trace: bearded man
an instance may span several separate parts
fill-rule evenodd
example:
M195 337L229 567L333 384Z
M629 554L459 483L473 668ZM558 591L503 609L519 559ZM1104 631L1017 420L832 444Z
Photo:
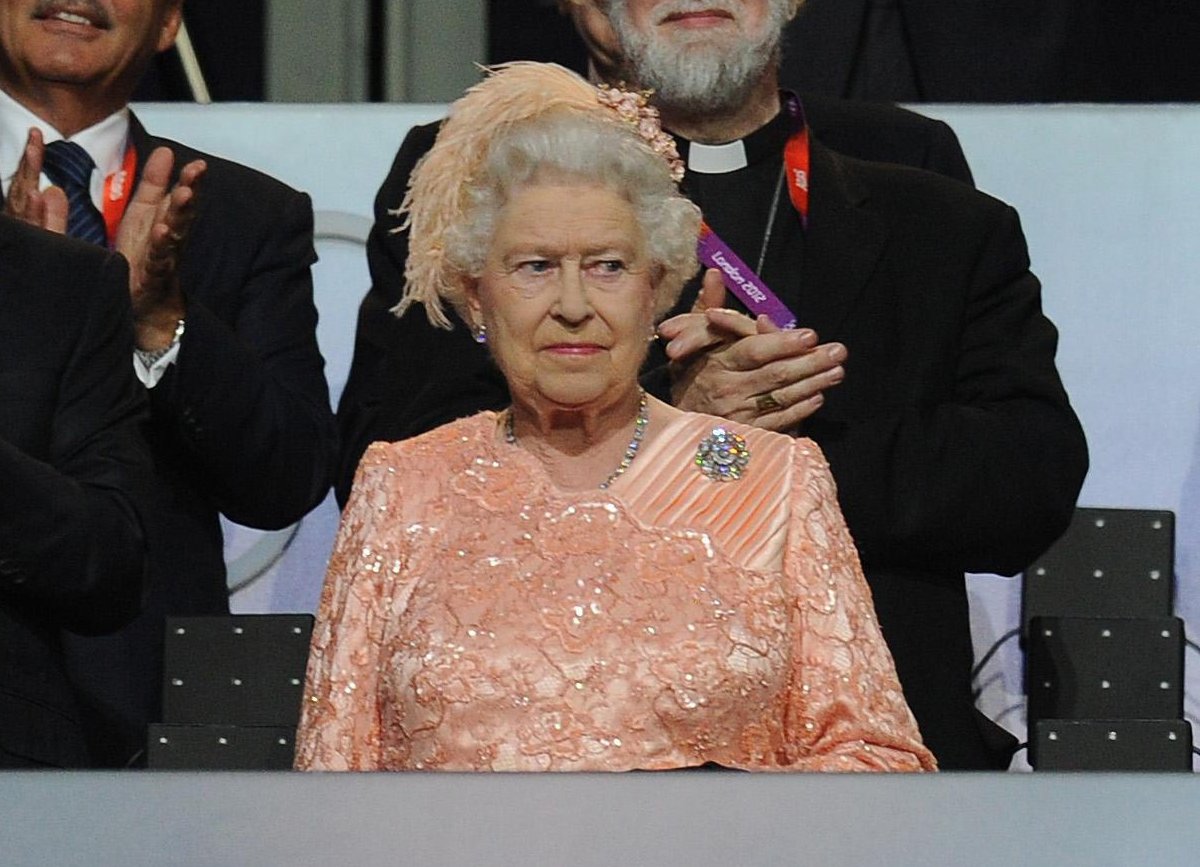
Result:
M154 460L157 498L146 520L151 566L144 614L116 635L93 638L64 635L65 655L82 710L94 765L121 766L136 762L144 748L146 723L159 719L164 616L229 613L220 515L250 526L273 530L292 524L326 496L333 463L335 431L316 337L310 266L315 259L309 198L258 172L149 134L127 107L134 87L153 55L172 46L182 17L182 0L6 0L0 7L0 165L6 213L117 251L127 259L135 343L127 348L152 412L147 431Z
M1085 440L1054 366L1057 332L1043 314L1015 211L961 183L926 171L846 157L823 143L826 128L844 149L869 140L905 143L894 149L912 164L926 163L931 122L877 107L868 120L852 105L800 100L778 90L779 40L796 4L790 0L613 0L606 4L570 4L598 74L654 90L653 100L687 164L683 187L729 250L750 266L801 326L783 331L767 317L752 317L738 298L726 300L716 271L688 291L660 331L667 345L652 351L645 383L679 406L813 438L825 452L839 486L839 501L857 544L903 687L927 744L945 769L1006 767L1015 742L974 708L970 682L972 652L964 571L1015 574L1044 550L1067 526L1087 465ZM443 332L412 313L393 323L385 313L400 293L406 247L394 215L409 172L436 132L418 127L407 138L376 200L377 221L368 249L374 285L361 307L354 366L338 412L349 462L373 439L401 439L473 411L507 405L503 381L463 326ZM352 464L343 463L343 495Z

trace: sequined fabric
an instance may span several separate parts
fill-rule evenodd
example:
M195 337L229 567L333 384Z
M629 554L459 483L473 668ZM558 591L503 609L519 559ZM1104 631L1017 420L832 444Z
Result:
M915 770L935 768L902 695L823 457L812 442L725 423L746 438L753 459L740 481L713 482L693 463L697 445L719 421L695 413L678 416L646 447L630 470L605 491L561 493L530 454L498 437L496 414L482 413L405 442L372 445L363 459L330 564L312 644L296 759L300 769L595 770L669 769L711 762L734 768L768 770Z

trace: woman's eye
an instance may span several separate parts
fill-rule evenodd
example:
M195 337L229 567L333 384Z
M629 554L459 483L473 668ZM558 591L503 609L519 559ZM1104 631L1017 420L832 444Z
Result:
M594 267L602 274L617 274L623 272L626 268L625 263L619 259L605 259L597 262Z
M528 274L540 274L547 273L551 268L551 264L548 260L540 259L535 260L529 260L519 263L518 268L518 272Z

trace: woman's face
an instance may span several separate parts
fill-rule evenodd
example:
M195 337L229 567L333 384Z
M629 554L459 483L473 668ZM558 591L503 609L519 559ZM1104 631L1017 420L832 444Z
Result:
M637 376L653 331L654 281L637 216L628 200L602 186L564 183L535 183L516 189L502 208L481 278L468 291L468 303L476 324L485 324L488 344L516 400L571 409L616 402L637 386Z

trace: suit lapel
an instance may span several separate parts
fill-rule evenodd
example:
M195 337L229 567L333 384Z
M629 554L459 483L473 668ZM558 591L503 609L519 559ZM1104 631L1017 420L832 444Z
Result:
M131 110L129 136L137 157L133 190L140 181L145 163L155 146L150 136L135 114Z
M813 140L811 148L810 211L802 269L802 310L799 325L814 328L823 341L835 339L846 316L874 272L887 241L888 232L883 222L864 206L868 197L866 190L854 174L854 163Z
M181 158L171 142L150 135L140 121L131 110L130 115L130 140L134 147L137 158L137 165L135 175L135 184L140 181L145 164L152 152L158 147L162 146L169 147L175 154L171 175L171 185L177 181L182 167L181 163L186 161Z

